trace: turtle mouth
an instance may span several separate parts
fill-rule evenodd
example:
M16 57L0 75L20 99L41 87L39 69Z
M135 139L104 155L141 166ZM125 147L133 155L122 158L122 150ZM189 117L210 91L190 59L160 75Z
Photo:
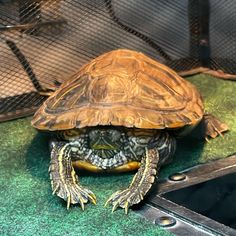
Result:
M96 129L90 130L89 135L88 134L90 148L94 150L107 150L116 151L120 149L122 144L120 139L121 135L120 132L114 129L102 128L98 128Z
M119 151L117 147L112 145L113 144L104 144L99 143L91 145L91 147L96 155L98 155L100 158L105 159L109 159L113 157L115 157L113 156L119 152L117 151Z
M98 144L100 143L96 144L96 143L92 145L91 148L95 150L116 150L119 148L115 145L107 144Z

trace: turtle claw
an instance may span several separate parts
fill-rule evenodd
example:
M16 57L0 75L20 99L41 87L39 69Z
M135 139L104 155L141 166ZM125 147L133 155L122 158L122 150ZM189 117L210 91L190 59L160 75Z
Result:
M68 195L67 202L67 211L70 207L71 201L71 197L72 196Z
M129 188L122 191L118 191L111 195L111 196L107 201L105 204L106 207L109 203L110 204L114 207L112 207L112 212L113 212L119 207L124 209L125 210L125 214L128 214L129 207L140 202L142 198L141 198L137 192L138 191L132 191L132 189L129 189Z
M125 207L125 214L127 215L128 214L129 206L129 202L126 202Z
M116 210L119 204L118 200L117 202L114 202L112 210L112 213Z
M51 194L55 195L55 194L59 188L59 187L60 186L58 182L55 187L53 187L53 193ZM53 186L53 182L52 185Z
M80 204L82 210L84 211L84 204L88 203L88 201L93 202L91 203L96 204L96 197L93 192L75 183L71 182L67 182L63 183L62 181L58 181L56 184L52 183L53 194L55 194L59 197L67 201L67 209L69 209L71 204Z
M205 132L205 138L208 142L209 141L208 137L214 138L218 136L219 136L223 137L223 133L229 130L229 129L228 125L224 123L219 120L214 116L212 114L206 113L205 115L204 113L204 118Z
M83 201L80 200L80 203L82 211L84 211L85 208L84 205Z

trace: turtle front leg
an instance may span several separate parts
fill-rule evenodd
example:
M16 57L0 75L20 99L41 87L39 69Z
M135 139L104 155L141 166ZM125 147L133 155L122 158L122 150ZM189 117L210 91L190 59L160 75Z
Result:
M61 142L52 142L51 145L52 148L51 153L51 160L49 170L53 194L55 194L66 201L67 201L67 208L68 210L71 204L75 204L79 203L84 211L84 204L90 200L92 203L96 204L96 198L94 194L89 190L83 187L79 184L78 177L76 174L72 165L71 156L72 151L73 153L73 147L69 143Z
M145 149L145 155L141 162L141 165L134 177L130 185L127 189L118 191L113 194L108 200L105 205L109 204L109 203L113 205L113 207L112 211L113 211L118 207L124 208L127 215L129 207L140 202L144 197L151 187L155 180L155 177L157 173L159 158L159 153L157 148L150 149L146 148Z

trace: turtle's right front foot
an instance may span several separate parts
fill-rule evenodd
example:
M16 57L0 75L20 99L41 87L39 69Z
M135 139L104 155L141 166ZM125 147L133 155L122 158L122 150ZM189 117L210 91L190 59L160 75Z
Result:
M52 179L51 183L53 192L53 194L55 194L59 197L67 201L67 209L69 209L71 203L72 204L80 204L81 207L83 211L84 209L84 204L88 203L88 201L93 202L91 203L96 204L96 197L93 192L87 189L76 183L74 183L69 179L65 180L64 182L60 179L55 180Z
M71 148L70 144L61 142L53 142L51 148L52 148L51 153L51 160L49 170L53 194L55 194L66 201L67 201L67 208L68 210L71 204L80 204L83 211L84 209L84 204L90 201L96 205L96 198L93 192L83 187L79 183L78 177L76 174L72 165L70 154Z

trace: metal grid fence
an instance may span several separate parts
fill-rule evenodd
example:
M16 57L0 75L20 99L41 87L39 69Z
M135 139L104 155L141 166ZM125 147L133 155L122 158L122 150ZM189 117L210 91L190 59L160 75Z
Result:
M210 26L210 37L211 55L210 64L213 69L220 69L224 71L232 74L236 74L236 14L236 2L233 0L224 1L218 0L211 0L210 3L211 3Z
M236 46L234 38L236 24L231 14L236 11L236 4L233 0L229 0L222 7L221 0L210 1L206 0L157 0L153 1L131 0L127 1L123 0L34 0L0 0L0 121L32 114L46 98L43 94L62 82L92 58L111 50L119 48L126 48L140 51L168 65L178 71L187 70L201 66L201 57L208 59L209 65L216 69L223 68L231 73L235 73L234 64L235 50L232 45ZM230 25L228 29L234 33L231 37L227 30L228 23ZM209 12L209 23L202 19L207 16ZM201 27L205 22L205 32ZM222 18L218 17L222 10ZM209 52L209 38L211 47Z

